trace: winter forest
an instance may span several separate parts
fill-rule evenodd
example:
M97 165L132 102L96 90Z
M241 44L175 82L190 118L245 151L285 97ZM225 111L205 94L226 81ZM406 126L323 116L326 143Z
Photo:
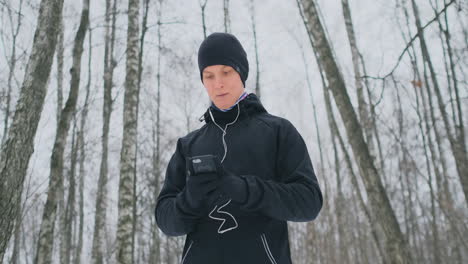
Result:
M323 209L313 222L288 222L292 258L295 264L322 263L468 263L468 184L467 117L468 111L468 2L461 0L397 0L383 1L361 0L264 0L79 0L0 0L0 182L0 263L180 263L185 237L168 237L159 230L155 222L154 209L168 162L175 150L177 139L202 126L199 119L210 103L200 78L197 62L198 46L211 32L229 32L237 36L248 53L250 69L246 90L259 96L267 111L291 121L305 139L324 198Z

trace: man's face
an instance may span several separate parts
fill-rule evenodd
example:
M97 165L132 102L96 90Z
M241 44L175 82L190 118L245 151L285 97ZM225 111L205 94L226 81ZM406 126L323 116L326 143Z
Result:
M203 83L207 91L209 96L212 101L218 108L222 109L226 109L232 106L242 94L244 90L243 84L237 71L234 70L231 66L221 65L213 65L205 68L202 73Z

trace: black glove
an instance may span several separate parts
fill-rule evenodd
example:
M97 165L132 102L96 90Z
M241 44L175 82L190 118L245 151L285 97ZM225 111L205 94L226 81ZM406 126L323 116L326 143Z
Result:
M183 212L193 215L201 217L207 214L209 204L206 199L216 190L219 184L218 168L216 166L216 157L209 155L205 156L198 156L187 159L187 179L185 188L177 197L177 205L181 208Z
M236 175L225 170L220 180L219 188L224 194L226 196L236 202L242 204L247 201L248 193L247 183L244 177Z

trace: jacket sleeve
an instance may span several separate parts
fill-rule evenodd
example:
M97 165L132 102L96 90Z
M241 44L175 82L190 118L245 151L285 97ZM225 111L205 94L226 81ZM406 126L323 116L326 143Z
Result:
M302 222L315 219L322 207L323 200L322 195L308 152L305 142L297 130L289 121L285 120L285 124L279 129L278 142L278 150L276 160L276 177L271 177L272 180L266 180L254 175L245 175L241 176L247 181L248 196L247 201L240 206L243 210L254 212L260 212L268 216L278 220Z
M176 151L171 158L167 167L165 179L163 186L157 200L155 211L156 222L159 228L168 236L179 236L187 234L194 230L198 217L183 210L182 208L187 208L181 204L185 199L180 199L186 182L186 167L185 158L183 155L181 140L180 138L177 143Z

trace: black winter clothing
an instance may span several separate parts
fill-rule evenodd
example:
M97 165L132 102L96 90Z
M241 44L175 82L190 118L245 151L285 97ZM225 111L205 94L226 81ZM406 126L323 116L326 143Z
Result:
M224 206L220 205L208 216L200 217L195 213L187 212L183 199L176 199L185 187L186 181L186 159L194 156L211 154L223 157L222 131L215 125L207 111L204 116L206 125L178 140L176 150L169 162L163 187L158 198L155 212L157 225L166 234L172 236L187 235L181 263L190 264L261 264L265 263L280 264L290 264L291 260L288 236L287 221L310 221L316 218L322 206L322 196L304 140L293 125L288 120L268 114L255 94L250 94L238 106L224 113L211 107L214 119L221 127L235 120L240 108L238 120L228 127L226 136L227 154L222 166L230 172L244 179L247 184L247 198L243 204L234 201Z

